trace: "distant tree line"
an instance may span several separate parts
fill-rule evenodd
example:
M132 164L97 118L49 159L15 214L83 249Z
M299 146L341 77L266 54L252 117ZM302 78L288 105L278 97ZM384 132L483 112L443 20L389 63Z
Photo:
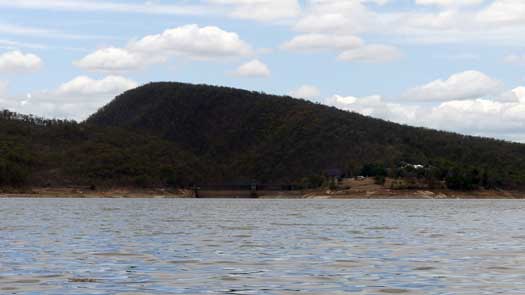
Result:
M402 180L406 188L411 188L410 185L423 185L427 188L441 188L445 187L454 190L467 191L471 190L503 188L504 184L500 175L494 174L490 174L487 169L472 167L465 167L459 166L449 163L441 163L434 165L425 166L421 165L413 165L402 163L396 167L388 168L380 164L366 164L361 171L361 175L369 177L375 177L378 184L384 184L386 177Z

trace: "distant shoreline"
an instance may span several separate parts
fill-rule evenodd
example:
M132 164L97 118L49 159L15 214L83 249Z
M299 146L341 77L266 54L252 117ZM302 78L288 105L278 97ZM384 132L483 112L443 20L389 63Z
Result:
M274 192L261 192L255 197L246 196L246 192L224 191L206 191L200 198L195 198L192 190L144 189L122 188L115 189L95 190L86 190L75 188L60 187L62 188L34 188L16 191L0 192L0 198L119 198L126 198L130 199L139 198L151 199L160 198L180 198L209 199L225 198L234 199L346 199L525 199L525 192L515 191L493 190L483 190L462 192L443 189L437 190L399 190L385 189L354 191L347 191L341 190L337 191L321 190L290 191Z

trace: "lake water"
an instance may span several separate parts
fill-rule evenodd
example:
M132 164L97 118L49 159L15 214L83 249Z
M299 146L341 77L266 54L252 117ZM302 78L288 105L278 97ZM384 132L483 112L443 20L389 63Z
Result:
M265 200L95 199L0 199L0 294L281 294L525 294L525 201L421 200L276 200Z

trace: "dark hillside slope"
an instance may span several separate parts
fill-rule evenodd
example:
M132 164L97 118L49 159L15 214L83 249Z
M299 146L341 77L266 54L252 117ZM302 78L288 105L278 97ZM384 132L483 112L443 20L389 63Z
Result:
M115 127L144 132L162 137L197 155L210 170L203 173L203 181L211 182L256 179L267 182L290 182L310 176L320 174L328 168L340 168L349 173L358 173L363 165L374 163L396 168L402 162L440 167L443 174L452 171L486 171L495 183L507 186L517 186L525 183L525 145L406 126L364 116L301 100L230 88L176 83L152 83L124 93L87 120L86 124L102 128Z
M103 128L88 126L70 121L48 120L2 111L0 115L0 192L2 187L31 186L97 186L112 187L135 186L163 186L168 185L181 186L188 185L196 179L201 178L193 173L204 170L192 154L183 150L173 143L153 136L144 135L117 128Z

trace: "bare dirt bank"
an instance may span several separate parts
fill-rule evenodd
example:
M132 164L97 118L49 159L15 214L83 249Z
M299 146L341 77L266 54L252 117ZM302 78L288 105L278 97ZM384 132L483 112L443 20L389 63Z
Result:
M317 190L295 191L271 192L261 192L254 198L265 199L458 199L525 199L525 192L515 191L491 190L483 190L464 192L453 191L444 189L436 190L395 190L389 189L379 186L372 186L364 188L356 188L345 190ZM145 189L123 188L114 189L94 190L74 188L32 188L30 189L0 191L0 198L194 198L193 191L189 190ZM212 198L243 198L243 195L235 195L230 192L218 191L211 191L206 194ZM203 198L207 198L205 194Z
M11 189L3 191L0 191L0 198L185 198L192 197L191 191L182 190L154 189L119 188L95 190L79 188L63 187L58 188L30 188L15 190Z

